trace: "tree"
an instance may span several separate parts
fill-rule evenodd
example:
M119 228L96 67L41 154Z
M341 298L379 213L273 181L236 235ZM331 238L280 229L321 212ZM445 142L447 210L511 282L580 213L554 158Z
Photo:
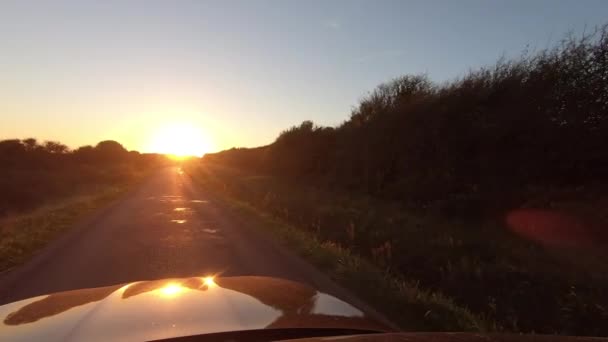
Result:
M25 146L26 150L31 151L37 150L39 146L37 140L34 138L29 138L22 140L23 145Z
M118 161L125 160L128 156L128 151L119 143L115 141L111 140L107 140L98 143L94 148L95 152L95 157L103 161Z
M59 142L53 141L45 141L44 145L43 146L45 151L56 154L64 154L69 152L69 148L65 145Z

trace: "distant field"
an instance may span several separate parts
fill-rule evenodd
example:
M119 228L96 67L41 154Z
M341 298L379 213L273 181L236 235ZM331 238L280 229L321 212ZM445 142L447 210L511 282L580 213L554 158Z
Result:
M539 244L522 238L507 229L504 222L495 220L473 223L411 213L398 204L350 194L332 192L300 184L282 182L270 176L259 175L211 163L202 162L187 169L206 188L235 200L261 214L305 234L306 247L300 252L340 281L377 305L395 320L400 321L398 303L420 306L421 325L441 330L499 330L570 334L607 335L608 273L600 251L543 247ZM372 267L363 272L359 263L338 265L342 261L330 260L341 255L358 256ZM401 291L391 290L386 281L376 282L368 276L378 270L376 277L404 280ZM374 287L382 290L377 294L370 293ZM403 293L410 293L406 300L401 298Z

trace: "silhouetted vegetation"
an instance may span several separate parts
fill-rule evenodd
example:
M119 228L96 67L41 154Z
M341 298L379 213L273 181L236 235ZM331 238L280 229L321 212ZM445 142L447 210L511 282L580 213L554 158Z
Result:
M206 160L221 159L222 163L259 170L285 178L305 179L379 197L407 202L417 206L458 203L456 212L461 212L463 200L475 210L500 208L521 202L528 187L579 186L605 181L608 174L608 82L608 35L605 30L576 40L566 40L558 47L514 60L501 60L493 66L473 71L463 78L441 85L434 84L425 75L403 76L380 86L363 99L347 121L335 128L319 127L308 121L282 132L274 143L264 148L229 150L216 155L207 155Z
M435 84L424 75L407 75L382 85L362 99L347 121L336 127L320 127L309 121L282 132L273 144L255 149L234 149L205 156L198 174L217 189L314 235L322 243L340 246L364 257L390 272L450 296L455 302L496 321L500 327L515 331L596 335L608 335L608 277L605 266L582 252L605 254L608 219L604 213L608 175L608 31L604 29L581 38L568 38L555 48L499 62L444 84ZM524 240L505 224L505 216L520 208L549 209L581 218L593 248L573 251L541 242Z
M0 194L0 216L9 213L18 213L65 197L86 193L93 193L104 186L129 182L149 168L159 164L165 160L163 156L142 154L134 151L129 152L120 144L114 141L103 141L94 146L84 146L72 151L66 145L52 141L40 143L34 138L18 139L0 141Z
M123 194L149 171L168 162L163 155L143 154L133 151L129 152L120 143L113 141L103 141L94 146L84 146L72 151L65 145L58 142L48 141L40 144L36 139L31 138L22 140L16 139L0 141L0 212L0 272L27 261L38 250L62 233L70 228L76 220Z

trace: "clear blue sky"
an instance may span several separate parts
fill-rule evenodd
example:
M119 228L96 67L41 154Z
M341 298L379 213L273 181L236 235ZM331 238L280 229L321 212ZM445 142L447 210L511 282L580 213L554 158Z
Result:
M359 98L382 82L406 73L428 73L433 80L442 81L464 74L468 69L492 63L502 55L517 56L527 45L538 49L553 45L569 31L580 32L608 21L608 0L558 1L219 1L4 1L0 2L0 138L35 136L39 138L60 140L74 147L110 138L123 142L128 148L144 150L159 127L177 122L195 126L209 139L214 150L238 146L254 146L270 143L282 129L307 119L326 125L335 125L346 119Z

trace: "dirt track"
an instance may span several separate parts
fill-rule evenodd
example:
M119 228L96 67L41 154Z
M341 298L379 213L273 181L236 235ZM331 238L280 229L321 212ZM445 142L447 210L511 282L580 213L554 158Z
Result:
M243 275L259 275L285 278L309 284L318 289L343 298L351 302L358 301L325 277L311 266L274 243L257 226L260 222L237 215L199 190L188 176L177 167L168 167L150 177L141 187L117 202L76 225L71 231L49 245L26 264L0 276L0 304L35 296L60 291L109 285L142 280L215 274L226 276ZM352 303L363 307L361 303Z

